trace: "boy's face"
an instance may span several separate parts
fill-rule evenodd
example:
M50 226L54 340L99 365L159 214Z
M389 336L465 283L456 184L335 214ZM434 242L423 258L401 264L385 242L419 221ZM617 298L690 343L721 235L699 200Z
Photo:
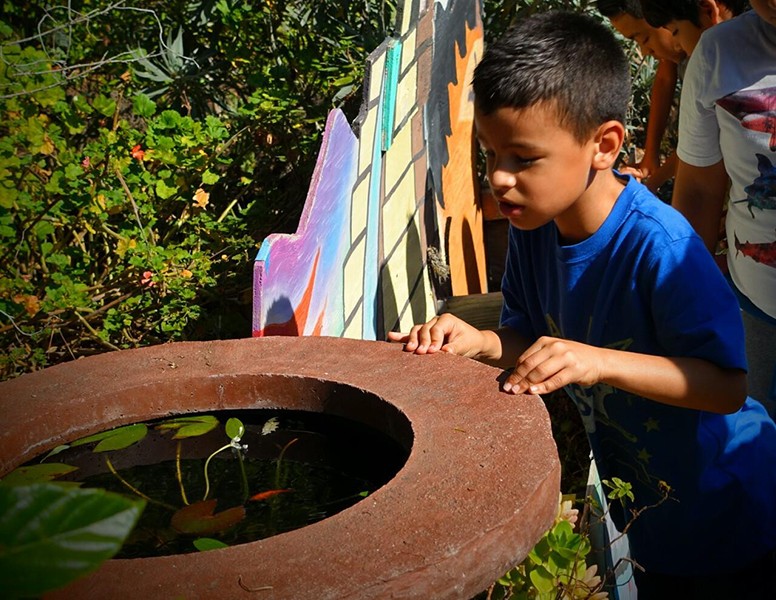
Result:
M643 19L636 18L626 13L621 13L617 16L610 18L611 25L627 39L634 41L638 44L642 54L653 56L660 60L668 60L678 64L685 56L684 52L666 29L652 27Z
M776 27L776 0L750 0L750 4L752 8L763 20Z
M664 27L671 34L676 43L680 46L687 56L691 55L703 32L703 28L697 26L688 20L674 20L669 21Z
M567 129L560 127L554 108L541 104L522 109L503 107L488 115L482 113L475 104L475 126L478 140L486 155L488 182L502 214L516 227L522 230L533 230L555 220L560 230L565 230L561 223L572 223L575 204L587 188L591 175L591 162L595 152L593 139L581 144Z

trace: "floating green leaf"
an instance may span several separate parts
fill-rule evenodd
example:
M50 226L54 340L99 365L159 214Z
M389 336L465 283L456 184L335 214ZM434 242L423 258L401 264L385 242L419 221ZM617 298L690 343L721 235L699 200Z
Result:
M244 425L239 419L235 418L229 418L226 423L225 428L226 433L229 438L234 440L239 439L244 435L245 429Z
M54 456L72 447L68 444L64 444L57 446L44 456L41 460L42 462L53 456Z
M201 552L229 547L228 545L218 540L211 538L206 538L198 538L193 541L193 545Z
M144 423L138 423L99 433L76 441L71 444L74 447L84 445L95 442L99 442L92 451L96 452L102 452L122 449L128 447L144 438L147 434L148 428Z
M2 478L2 483L10 485L24 485L34 483L39 483L52 480L60 476L71 472L77 470L77 467L61 463L48 463L35 465L19 467Z
M199 415L195 416L175 418L163 421L154 427L161 431L175 430L176 433L173 435L173 439L182 439L200 436L205 434L211 431L218 426L219 422L215 416L209 415Z
M36 597L62 586L91 572L117 552L143 510L145 502L102 490L65 487L54 484L33 484L25 486L0 486L0 585L5 597Z

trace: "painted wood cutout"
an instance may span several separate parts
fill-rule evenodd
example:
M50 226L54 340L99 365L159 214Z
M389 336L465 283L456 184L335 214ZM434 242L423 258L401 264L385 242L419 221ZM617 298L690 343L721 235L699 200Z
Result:
M473 105L470 87L471 74L483 50L480 0L452 0L432 2L405 0L397 13L397 36L386 39L367 59L362 108L352 127L340 110L331 111L303 212L296 234L273 234L263 241L254 265L253 335L323 335L382 340L388 330L407 330L412 324L430 319L448 296L487 291L482 221L473 137Z

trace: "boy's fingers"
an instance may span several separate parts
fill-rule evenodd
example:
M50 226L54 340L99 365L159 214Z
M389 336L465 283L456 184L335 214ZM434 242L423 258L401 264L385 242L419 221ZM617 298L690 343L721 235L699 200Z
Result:
M562 358L540 350L529 357L525 363L518 364L514 371L505 379L503 390L516 394L529 392L535 394L551 392L565 385L561 373L566 368Z
M387 337L388 341L394 342L405 343L409 340L409 334L404 333L400 332L388 332Z
M431 335L429 350L433 352L441 349L445 342L445 339L447 334L445 329L435 324L431 329L430 333Z

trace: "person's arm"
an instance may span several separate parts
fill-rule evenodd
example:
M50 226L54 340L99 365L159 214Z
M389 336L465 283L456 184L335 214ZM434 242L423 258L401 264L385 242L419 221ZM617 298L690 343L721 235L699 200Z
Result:
M658 64L651 91L650 100L650 108L648 118L644 152L644 157L638 166L648 179L660 166L660 149L675 96L678 68L676 63L666 60L661 60Z
M403 343L405 351L421 354L432 354L438 352L446 352L472 358L491 365L506 368L514 367L514 358L530 346L530 341L511 328L505 327L495 330L480 330L451 314L445 313L428 321L427 323L413 326L409 333L389 332L387 337L389 341Z
M676 168L678 163L678 157L676 152L674 149L668 156L658 169L652 172L648 178L643 181L644 185L654 193L667 181L674 177L676 172Z
M664 357L590 346L578 342L543 336L519 357L515 370L505 381L503 390L514 393L547 394L573 382L585 386L603 383L664 404L725 414L737 411L746 399L746 376L743 370L722 368L706 360L689 357Z
M708 250L714 255L719 236L720 222L723 212L728 180L723 161L707 167L699 167L693 166L679 159L677 166L676 177L672 199L672 206L682 213L702 239Z

